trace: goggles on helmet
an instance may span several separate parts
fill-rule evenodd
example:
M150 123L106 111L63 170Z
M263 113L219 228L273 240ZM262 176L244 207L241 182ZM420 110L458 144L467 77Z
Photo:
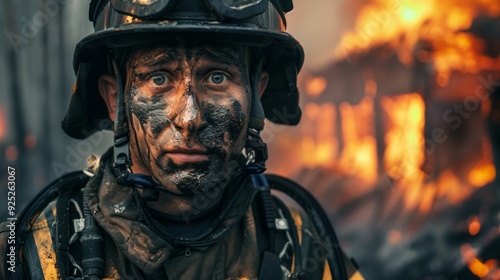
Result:
M255 16L263 13L268 8L268 0L205 0L206 4L220 17L225 18L240 20ZM113 7L118 12L142 19L148 18L154 18L169 12L174 7L178 1L174 0L110 0Z

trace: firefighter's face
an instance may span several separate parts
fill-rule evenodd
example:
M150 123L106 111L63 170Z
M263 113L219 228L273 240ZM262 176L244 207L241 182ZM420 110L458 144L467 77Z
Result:
M133 164L132 168L134 172L150 175L159 183L169 191L181 194L192 194L207 191L219 176L235 171L235 158L240 156L245 142L251 101L247 52L244 47L221 44L204 43L199 45L173 44L161 44L133 49L126 64L127 74L127 83L125 89L125 101L130 132L130 148Z

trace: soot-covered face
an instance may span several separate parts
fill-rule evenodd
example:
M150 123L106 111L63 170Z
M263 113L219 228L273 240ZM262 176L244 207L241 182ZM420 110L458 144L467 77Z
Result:
M125 88L125 98L130 130L130 148L133 164L133 171L150 175L159 183L169 191L181 194L192 194L206 191L222 172L228 172L233 160L240 156L244 143L249 114L250 90L247 66L247 55L244 47L225 44L204 43L199 45L171 44L159 44L147 47L137 48L132 51L127 62L127 84Z

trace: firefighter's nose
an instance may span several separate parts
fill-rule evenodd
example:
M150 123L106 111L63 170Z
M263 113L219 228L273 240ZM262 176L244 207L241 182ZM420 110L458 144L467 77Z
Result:
M179 113L174 120L174 124L177 129L182 132L191 132L195 131L200 130L207 126L206 120L204 119L197 101L195 96L192 92L183 96L185 101L181 104L182 108Z

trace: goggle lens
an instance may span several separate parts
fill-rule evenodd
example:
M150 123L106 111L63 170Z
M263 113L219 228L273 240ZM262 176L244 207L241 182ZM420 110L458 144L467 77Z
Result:
M110 0L112 5L114 9L121 13L129 15L140 18L149 17L154 16L161 13L171 7L175 4L175 0Z
M268 8L268 0L206 0L214 9L218 14L228 18L240 20L261 14Z
M264 1L260 0L222 0L223 4L229 7L236 9L240 9L245 7L246 6L256 5Z
M268 6L268 0L205 0L216 12L216 13L224 18L239 19L243 19L258 15L264 12ZM118 12L140 18L154 17L160 14L165 13L175 6L175 0L110 0L113 7Z

